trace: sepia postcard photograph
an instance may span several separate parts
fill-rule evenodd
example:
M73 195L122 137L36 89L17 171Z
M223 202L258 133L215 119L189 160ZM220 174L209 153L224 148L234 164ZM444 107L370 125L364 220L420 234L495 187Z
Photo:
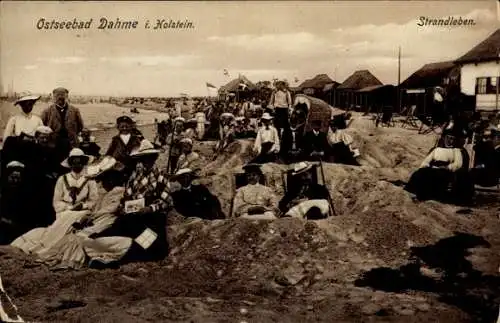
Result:
M171 322L200 323L385 322L500 323L500 0L369 1L0 1L0 322Z

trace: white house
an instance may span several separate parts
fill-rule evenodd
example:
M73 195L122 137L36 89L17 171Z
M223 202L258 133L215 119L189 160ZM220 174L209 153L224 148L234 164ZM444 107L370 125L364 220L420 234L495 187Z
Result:
M486 39L454 62L461 67L461 92L467 95L476 96L476 111L493 111L500 110L499 95L500 83L500 29L498 29Z

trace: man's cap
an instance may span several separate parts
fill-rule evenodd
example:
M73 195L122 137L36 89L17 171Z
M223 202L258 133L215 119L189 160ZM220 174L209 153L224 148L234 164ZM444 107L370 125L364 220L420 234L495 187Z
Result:
M69 92L66 88L60 87L57 88L52 91L53 94L69 94Z
M125 116L121 116L116 119L116 122L117 124L122 123L134 124L134 123L133 119L128 116L124 115Z

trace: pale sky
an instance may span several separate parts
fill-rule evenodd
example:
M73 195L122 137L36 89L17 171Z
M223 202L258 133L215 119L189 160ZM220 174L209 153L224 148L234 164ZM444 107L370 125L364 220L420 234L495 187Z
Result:
M222 71L227 68L232 79L242 73L252 81L269 80L275 77L302 81L319 73L325 73L340 83L357 69L368 69L385 84L397 84L397 59L398 45L402 47L402 80L426 63L456 59L500 27L495 0L480 1L379 1L361 2L182 2L66 2L0 2L0 73L4 91L12 81L15 90L48 93L56 86L65 86L74 94L105 95L176 96L183 92L192 95L207 95L206 82L219 86L231 80ZM92 28L87 30L37 30L36 25L40 18L62 20L93 20ZM451 16L476 19L476 25L464 27L422 27L417 25L420 16L435 18ZM152 23L162 18L194 22L194 29L147 30L143 27L147 19ZM97 30L100 17L106 17L110 20L139 20L138 28L133 30Z

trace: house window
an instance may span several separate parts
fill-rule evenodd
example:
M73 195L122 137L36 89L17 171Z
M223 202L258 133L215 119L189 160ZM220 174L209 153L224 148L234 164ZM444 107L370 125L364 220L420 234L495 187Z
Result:
M449 77L448 79L447 77L443 79L443 83L444 85L448 85L449 83Z
M477 78L476 89L476 94L496 94L497 89L497 85L500 86L498 77L484 77L482 78Z
M477 78L476 83L476 94L485 94L487 93L488 83L488 78L484 78L484 77L482 78Z

